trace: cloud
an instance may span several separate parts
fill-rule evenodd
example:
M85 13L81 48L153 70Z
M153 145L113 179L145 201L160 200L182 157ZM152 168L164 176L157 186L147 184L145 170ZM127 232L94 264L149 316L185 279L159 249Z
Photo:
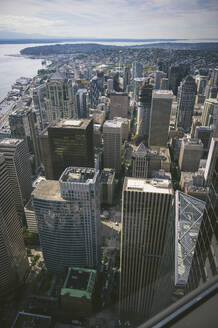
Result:
M0 26L0 30L27 34L38 33L44 35L68 37L96 37L107 38L111 37L142 38L178 38L191 37L195 38L200 37L217 37L218 25L217 15L218 13L218 4L217 0L181 0L109 0L108 1L96 0L19 0L19 7L17 1L13 0L9 1L1 0Z

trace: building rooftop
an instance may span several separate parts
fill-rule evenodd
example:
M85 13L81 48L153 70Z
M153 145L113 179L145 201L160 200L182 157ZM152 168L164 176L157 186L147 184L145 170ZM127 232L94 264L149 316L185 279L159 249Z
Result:
M210 102L211 103L218 104L218 99L216 98L208 98L210 99L206 99L205 102Z
M171 181L166 179L149 179L133 178L129 178L129 177L124 179L124 190L127 191L138 191L143 192L158 193L173 194L173 190L171 186Z
M82 129L86 129L89 124L92 121L88 119L79 119L81 120L70 119L64 120L66 119L63 119L59 121L54 125L50 128L65 128Z
M184 285L187 283L194 253L197 239L202 219L205 206L205 202L183 193L179 191L176 191L175 198L175 207L176 211L175 220L175 285Z
M72 167L68 167L70 168L66 168L64 172L62 174L59 181L62 182L67 182L86 183L90 183L90 182L94 183L94 181L96 178L96 171L94 168Z
M100 182L102 184L113 183L113 181L115 177L115 170L109 168L105 168L105 169L101 171Z
M152 98L164 98L173 99L173 92L170 90L153 90L152 93Z
M43 315L29 313L23 312L18 312L18 313L14 322L11 328L49 328L51 325L51 316L47 316Z
M32 193L32 194L35 198L44 199L52 201L66 201L61 197L60 186L58 181L51 180L47 180L45 181L41 181L41 182Z
M96 274L97 274L96 270L76 267L70 267L67 274L63 287L61 290L61 296L68 295L72 297L80 298L84 297L90 300L91 300L94 289L96 278Z
M21 139L14 139L10 138L6 138L1 140L0 141L0 146L16 146L24 141Z
M103 126L103 128L107 127L114 128L121 128L123 123L119 120L109 120L105 122Z

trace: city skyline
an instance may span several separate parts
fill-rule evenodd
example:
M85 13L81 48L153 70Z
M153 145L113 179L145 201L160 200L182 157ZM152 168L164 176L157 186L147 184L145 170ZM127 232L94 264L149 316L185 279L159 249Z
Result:
M217 20L218 4L216 0L211 0L204 2L201 0L188 1L156 0L149 1L135 0L137 1L123 0L118 2L110 0L105 3L98 0L86 1L70 0L34 1L21 0L18 8L14 0L9 2L1 0L0 29L0 38L21 37L45 37L100 38L216 38L217 34L218 24Z

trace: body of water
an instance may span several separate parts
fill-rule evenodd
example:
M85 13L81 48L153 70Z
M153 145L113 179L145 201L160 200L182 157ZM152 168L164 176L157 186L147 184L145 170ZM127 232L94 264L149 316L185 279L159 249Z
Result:
M12 54L14 55L19 54L20 50L27 47L41 46L46 44L32 44L0 44L0 98L6 96L11 89L11 85L15 83L16 80L22 76L27 77L34 77L37 73L38 69L42 68L41 59L33 59L21 57L17 57L7 56ZM94 43L108 45L127 46L147 44L151 44L163 42L170 42L168 41L154 41L150 42L148 41L144 42L130 41L103 41L92 40L88 41L64 42L61 43L69 43L73 44L78 43ZM182 42L186 43L191 42L217 42L217 40L177 40L171 42ZM51 43L48 44L51 45Z

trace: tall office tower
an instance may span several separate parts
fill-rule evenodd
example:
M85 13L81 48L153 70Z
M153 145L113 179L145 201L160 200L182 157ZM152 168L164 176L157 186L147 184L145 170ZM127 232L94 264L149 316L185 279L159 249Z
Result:
M132 76L133 80L135 78L139 78L143 77L143 65L140 63L135 61L135 62L132 63Z
M192 122L192 118L194 109L195 99L196 89L196 85L194 80L191 76L187 76L183 81L178 88L177 103L178 103L177 108L177 116L176 121L177 127L181 127L187 132L190 130Z
M100 96L98 84L98 79L96 75L95 77L93 77L90 81L90 86L89 84L90 90L90 102L91 108L96 108L99 102L99 96Z
M59 181L42 181L32 193L32 201L38 224L39 237L46 266L49 272L56 273L64 272L69 266L90 267L96 267L98 263L100 254L99 252L100 238L100 215L99 172L92 168L85 168L69 167L63 173Z
M77 115L76 115L79 119L82 118L87 118L88 114L87 113L87 89L83 88L84 89L78 89L77 93L76 94L76 104L75 102L76 111Z
M206 160L210 146L211 141L213 134L214 129L212 127L204 126L198 126L197 128L196 126L194 138L196 139L200 139L203 145L203 158L205 158Z
M197 88L197 94L202 94L202 96L205 92L205 90L207 83L208 77L206 76L198 75L195 77L195 81Z
M51 178L55 180L59 179L61 174L65 169L65 168L70 166L87 167L94 167L94 157L93 134L93 121L86 119L79 120L60 120L57 124L53 126L48 128L48 143L46 139L46 133L41 137L45 139L41 142L41 146L45 145L45 149L46 150L42 149L42 153L46 156L44 156L45 161L43 163L45 167L46 173L46 178ZM49 152L47 157L45 153L49 146ZM51 157L52 158L48 158L50 153Z
M169 82L168 78L164 77L165 78L161 78L160 83L160 89L163 90L169 90Z
M123 90L124 92L128 92L128 89L127 89L130 84L131 74L131 72L130 67L125 67L124 70L123 86Z
M112 119L115 117L119 117L128 118L129 106L129 98L127 93L121 92L117 92L115 93L111 93L110 96L110 102L111 100L110 107L110 119Z
M155 75L155 89L162 89L160 88L161 80L161 79L166 77L166 73L165 73L161 71L156 71L154 75Z
M41 154L42 162L44 169L44 174L47 180L48 179L53 179L54 174L53 172L53 168L51 152L49 144L48 134L48 130L46 128L40 135L40 142Z
M198 286L198 277L192 274L191 269L193 263L194 255L196 248L196 244L200 228L203 218L203 214L205 207L205 202L179 191L176 191L172 207L170 212L170 216L166 234L166 240L160 266L158 278L155 290L155 294L152 309L152 315L163 310L177 300L193 289Z
M218 116L218 99L214 99L210 98L211 99L206 99L204 104L204 108L202 114L202 125L207 126L208 126L213 123L213 118L217 116Z
M104 72L102 71L97 71L96 76L97 74L97 80L98 88L101 94L103 95L104 93Z
M149 134L150 116L151 105L152 99L152 95L153 85L151 85L149 79L148 80L144 82L139 91L139 100L143 106L144 110L144 118L143 116L144 121L142 126L144 129L144 133L147 137Z
M65 73L55 72L47 82L46 85L46 93L47 101L46 99L47 109L47 115L49 124L55 123L62 118L69 118L74 117L73 107L72 84L72 80L66 78Z
M44 84L41 85L33 89L33 96L32 94L33 100L34 108L37 116L39 117L39 126L42 131L46 126L47 126L48 122L46 110L46 85Z
M216 100L217 96L218 87L213 86L211 80L209 80L205 89L205 98L207 99L211 98L215 98Z
M137 319L138 321L147 317L151 308L154 290L154 285L157 277L158 269L165 241L165 234L168 223L169 217L168 213L170 208L173 191L169 180L126 178L123 185L122 202L122 230L121 234L120 287L119 303L121 315L124 320L129 319Z
M183 171L194 172L198 170L199 166L200 160L203 156L203 145L201 141L202 140L197 139L187 138L183 137L182 141L179 158L179 167L181 171Z
M117 92L122 92L121 82L120 77L120 72L118 71L117 73L116 71L113 77L113 89Z
M13 138L20 139L24 139L25 142L28 150L31 156L32 171L34 172L36 168L40 165L41 160L40 159L40 153L39 140L38 129L36 121L36 116L34 112L30 109L26 108L21 108L9 115L9 121L11 132L11 137Z
M117 173L120 171L121 167L121 157L122 135L122 124L124 124L120 121L110 120L112 121L106 121L103 126L104 149L104 168L111 168L115 169Z
M211 76L211 80L210 78L211 82L212 87L218 88L218 68L215 68L212 73Z
M3 154L0 153L0 302L2 302L2 297L6 294L12 294L23 282L28 269L28 262L19 220L17 213L14 197L8 173L7 163L5 161ZM6 301L4 297L3 302Z
M150 117L149 142L149 147L165 147L167 146L170 118L173 95L172 91L164 90L154 90L152 94L152 101Z
M126 118L118 117L114 117L113 121L115 122L118 121L122 123L122 128L121 132L122 138L122 142L124 142L124 140L128 140L130 129L130 120Z
M177 66L171 65L168 72L169 84L169 89L172 90L174 95L177 95L178 87L181 80L182 80L181 73L179 66Z
M114 91L113 88L113 79L108 79L107 82L107 86L108 94L109 94Z
M10 181L14 195L15 204L21 221L24 216L24 205L29 201L30 195L32 191L31 170L30 163L26 147L24 140L14 139L4 139L0 141L0 153L4 154L5 161L8 169Z
M218 157L218 138L212 138L209 151L207 160L206 165L204 176L205 181L206 185L210 185L211 183L212 171L213 173L216 162L216 158Z
M133 98L135 102L139 101L139 93L141 88L145 82L145 78L134 78L133 81Z

